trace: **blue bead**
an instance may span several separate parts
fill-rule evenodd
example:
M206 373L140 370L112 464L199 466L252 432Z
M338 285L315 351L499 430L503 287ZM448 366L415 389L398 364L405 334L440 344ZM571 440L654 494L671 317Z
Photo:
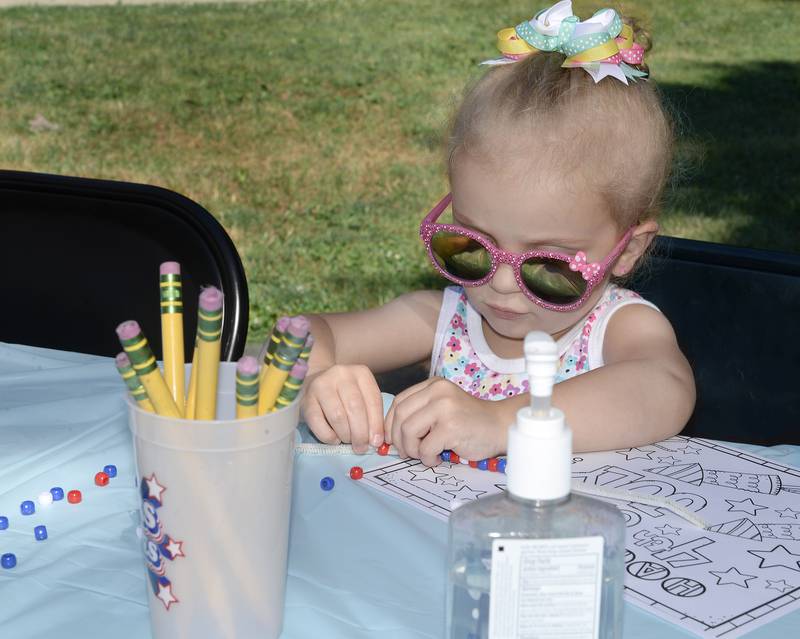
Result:
M45 540L48 536L46 527L43 525L34 527L34 535L37 540Z
M64 490L60 487L54 487L49 490L53 497L53 500L56 501L63 500L64 496Z
M451 451L449 450L444 450L440 455L442 461L449 462L450 460L451 455Z
M498 472L503 473L507 472L506 471L506 466L507 462L505 458L499 460L498 465Z
M108 476L110 478L116 477L117 475L117 469L115 465L106 465L103 470Z
M30 515L35 513L35 505L33 501L28 500L21 502L20 508L22 515Z
M9 519L5 516L0 516L0 530L4 530L8 528L9 524Z
M326 475L320 482L320 486L324 491L328 491L332 490L335 484L334 479Z
M483 470L488 470L488 459L483 459L478 461L477 465L478 469Z
M8 569L15 567L17 562L16 557L13 553L5 553L0 558L0 564L3 568Z

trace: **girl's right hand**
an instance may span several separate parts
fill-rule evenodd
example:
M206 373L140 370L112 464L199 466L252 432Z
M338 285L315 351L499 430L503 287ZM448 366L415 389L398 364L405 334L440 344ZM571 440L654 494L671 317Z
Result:
M384 440L383 401L376 380L368 367L361 365L334 365L308 377L305 384L306 390L301 403L301 408L304 419L316 437L321 441L328 444L351 443L355 453L367 453L370 445L377 448Z

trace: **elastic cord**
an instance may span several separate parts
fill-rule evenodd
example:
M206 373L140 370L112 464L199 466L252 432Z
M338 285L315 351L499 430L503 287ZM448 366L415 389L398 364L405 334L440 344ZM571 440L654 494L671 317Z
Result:
M616 500L637 502L665 508L694 525L703 529L708 528L709 524L692 511L664 497L659 496L642 494L627 490L606 488L573 482L571 489L575 493L593 496L604 497ZM299 453L308 455L325 456L352 455L356 454L350 444L332 445L313 443L297 443L294 449ZM391 445L387 456L398 456L397 449Z

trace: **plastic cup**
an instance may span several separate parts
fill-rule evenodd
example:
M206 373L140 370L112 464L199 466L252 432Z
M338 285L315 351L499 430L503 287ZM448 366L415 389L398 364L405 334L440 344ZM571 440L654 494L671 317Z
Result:
M129 425L133 438L141 500L142 538L153 639L171 639L204 637L277 639L281 631L284 605L295 432L299 417L299 401L267 415L235 420L235 361L220 364L217 407L218 421L195 421L164 417L143 411L128 397Z

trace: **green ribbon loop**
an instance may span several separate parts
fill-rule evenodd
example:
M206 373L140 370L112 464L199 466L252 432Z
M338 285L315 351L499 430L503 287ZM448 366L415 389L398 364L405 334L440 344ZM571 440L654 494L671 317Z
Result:
M601 45L618 36L621 32L623 25L622 20L617 12L612 10L614 15L612 21L606 30L574 37L574 32L580 21L579 17L572 15L564 18L559 26L559 33L553 36L543 35L536 30L532 23L538 19L538 14L530 21L523 22L515 27L516 34L530 45L538 50L550 52L557 51L568 57L574 56L594 47ZM594 13L593 18L599 14L610 9L602 9Z

